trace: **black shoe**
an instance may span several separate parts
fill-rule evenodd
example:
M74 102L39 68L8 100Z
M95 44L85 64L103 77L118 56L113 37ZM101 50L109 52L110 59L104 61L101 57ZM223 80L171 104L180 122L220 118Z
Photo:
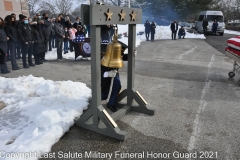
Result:
M117 110L117 108L109 104L107 104L107 108L109 108L112 112L116 112Z
M39 62L37 63L34 64L36 65L40 65L42 63Z
M29 66L28 65L24 65L23 68L29 68Z
M43 59L42 61L44 62L49 60Z
M8 70L4 72L0 72L3 74L7 74L11 72Z
M12 68L12 70L19 70L21 68L19 67L15 67L17 68Z
M33 63L29 63L29 66L34 67L35 65Z

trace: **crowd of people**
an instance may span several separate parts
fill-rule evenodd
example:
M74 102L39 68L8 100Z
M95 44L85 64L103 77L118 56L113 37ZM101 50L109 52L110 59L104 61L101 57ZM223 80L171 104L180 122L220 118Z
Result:
M4 19L0 17L0 48L2 53L3 51L6 55L5 63L1 65L1 73L4 74L11 73L7 66L6 62L11 61L12 70L17 70L21 69L17 63L16 59L22 59L23 68L33 67L36 65L40 65L47 61L45 58L45 53L48 51L52 51L52 48L57 48L57 59L62 62L62 54L67 54L69 49L72 53L74 51L73 42L76 36L80 35L85 37L87 33L90 35L90 27L82 24L80 18L76 16L76 21L73 23L67 15L64 19L63 14L59 14L56 18L49 18L47 13L43 13L42 16L40 14L36 14L32 19L22 14L19 15L19 20L17 20L16 14L12 13L11 15L7 15ZM33 55L34 61L32 58Z

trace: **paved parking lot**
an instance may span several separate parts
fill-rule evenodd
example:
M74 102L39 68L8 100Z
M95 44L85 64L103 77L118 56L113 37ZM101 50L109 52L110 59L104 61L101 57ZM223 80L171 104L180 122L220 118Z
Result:
M136 58L135 87L147 101L156 110L155 115L151 116L134 112L131 112L116 122L120 129L130 133L130 137L124 141L120 141L85 129L75 126L71 127L69 131L52 147L51 152L58 156L46 159L88 159L87 155L92 151L98 151L107 157L98 157L97 159L130 159L129 156L132 152L133 159L207 159L240 159L239 147L240 137L239 139L240 129L239 125L240 119L240 109L239 104L240 100L240 89L238 85L239 75L230 80L227 74L232 68L233 61L207 43L206 41L194 39L183 39L178 41L166 40L158 40L154 42L144 42L137 48L138 54ZM91 88L91 80L90 61L71 61L65 60L61 62L55 61L49 61L43 65L34 67L29 69L23 69L13 72L5 77L16 77L29 74L57 81L70 80L84 82ZM120 74L123 88L126 88L127 72L127 64L126 62L124 68L120 70ZM77 158L77 154L83 156Z

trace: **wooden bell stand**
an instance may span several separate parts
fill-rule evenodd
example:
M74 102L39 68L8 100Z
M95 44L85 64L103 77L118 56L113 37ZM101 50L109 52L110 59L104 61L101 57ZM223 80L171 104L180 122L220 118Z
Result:
M81 8L82 13L81 14L82 24L90 24L91 36L91 80L92 96L91 103L89 108L79 119L75 121L75 124L79 126L120 140L126 140L128 133L124 131L120 130L118 126L115 121L119 119L126 114L131 111L141 112L146 114L153 115L155 111L147 108L149 106L142 96L138 92L134 90L134 81L135 59L134 54L136 38L136 24L142 24L142 9L133 8L119 7L92 4L90 5L82 5ZM101 90L100 85L101 81L100 60L101 25L106 25L109 24L128 24L128 31L129 35L128 40L128 68L127 87L117 98L116 102L118 102L117 107L123 107L116 112L110 115L101 104ZM127 96L127 104L118 103ZM138 106L133 106L133 100L137 102Z

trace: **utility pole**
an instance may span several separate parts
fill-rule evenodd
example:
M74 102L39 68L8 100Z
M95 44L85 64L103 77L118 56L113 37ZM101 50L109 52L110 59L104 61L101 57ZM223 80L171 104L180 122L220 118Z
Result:
M128 8L130 8L130 0L128 0Z

